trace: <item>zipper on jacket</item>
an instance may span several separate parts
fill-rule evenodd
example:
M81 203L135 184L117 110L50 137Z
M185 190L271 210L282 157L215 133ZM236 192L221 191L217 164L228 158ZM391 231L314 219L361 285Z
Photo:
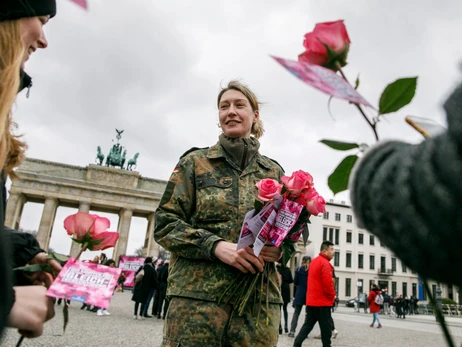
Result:
M245 168L246 161L248 153L248 145L246 141L245 140L245 139L243 140L244 144L244 151L241 163L241 170L243 171Z

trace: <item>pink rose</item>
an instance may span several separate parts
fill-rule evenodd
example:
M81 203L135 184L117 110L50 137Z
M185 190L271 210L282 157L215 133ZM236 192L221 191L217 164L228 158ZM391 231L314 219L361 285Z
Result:
M318 193L315 188L311 187L310 188L302 190L300 194L296 200L295 201L300 204L305 206L307 203L309 201L317 195L318 195Z
M288 191L293 194L301 194L302 190L311 188L313 185L313 177L308 173L300 170L293 173L290 177L286 176L281 177L281 181L285 186Z
M77 214L71 215L67 217L64 221L64 227L69 235L74 237L76 239L80 240L84 238L87 232L89 232L92 226L93 226L94 220L91 215L85 212L78 212Z
M323 197L318 194L317 194L309 200L306 205L306 207L309 213L315 216L316 216L320 213L325 213L326 211L325 207L326 203Z
M277 180L271 179L263 179L256 183L256 187L258 188L258 199L262 201L268 201L272 200L275 196L281 193L282 188L282 184L280 184Z
M335 71L337 70L336 62L339 62L342 66L346 65L346 59L349 51L350 41L346 28L342 20L332 22L318 23L312 32L306 34L304 42L305 52L299 55L299 60L307 63L324 66Z
M64 227L69 235L73 236L74 239L81 240L81 243L86 243L88 250L103 250L107 248L114 247L120 235L116 232L106 231L110 226L110 222L107 218L99 216L95 214L91 214L84 212L79 212L69 216L64 221Z

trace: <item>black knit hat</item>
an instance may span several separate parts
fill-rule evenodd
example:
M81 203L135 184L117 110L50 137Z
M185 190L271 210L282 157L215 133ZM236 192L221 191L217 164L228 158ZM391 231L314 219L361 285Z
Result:
M28 17L47 16L54 17L56 13L56 0L0 0L0 22L8 20L13 20Z

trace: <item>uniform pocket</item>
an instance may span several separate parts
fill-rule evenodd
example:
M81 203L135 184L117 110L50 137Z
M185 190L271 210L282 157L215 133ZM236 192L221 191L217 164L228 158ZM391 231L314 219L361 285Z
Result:
M233 177L214 177L209 174L207 174L196 177L196 211L194 219L198 222L225 221L230 220L234 215L234 211L236 204L236 197L233 196Z

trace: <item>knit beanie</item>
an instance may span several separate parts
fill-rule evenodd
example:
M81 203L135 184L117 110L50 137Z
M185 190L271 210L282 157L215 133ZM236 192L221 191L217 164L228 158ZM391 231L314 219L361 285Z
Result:
M56 13L56 0L0 0L0 22L8 20L14 20L27 17L47 16L54 17Z

